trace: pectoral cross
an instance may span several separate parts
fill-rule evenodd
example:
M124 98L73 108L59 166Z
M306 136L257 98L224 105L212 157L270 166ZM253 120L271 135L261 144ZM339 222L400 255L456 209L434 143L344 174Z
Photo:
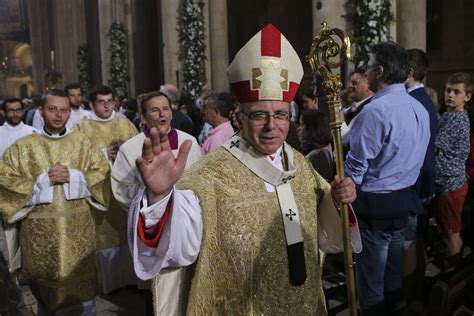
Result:
M231 141L230 148L236 147L239 148L239 140L235 141Z
M292 175L288 176L287 178L282 179L283 184L285 184L289 181L294 178L294 176L290 176Z
M294 216L296 217L297 214L290 209L289 208L289 213L286 213L285 216L289 218L289 219L291 222Z

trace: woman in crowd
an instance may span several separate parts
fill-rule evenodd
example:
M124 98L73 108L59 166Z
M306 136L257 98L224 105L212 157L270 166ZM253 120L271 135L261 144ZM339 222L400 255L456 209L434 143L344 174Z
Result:
M319 110L312 110L304 110L301 115L298 129L298 133L302 147L309 148L307 147L313 148L308 152L304 152L307 158L312 164L315 170L330 183L333 179L335 174L335 163L331 145L332 139L332 135L329 126L329 122L325 113Z

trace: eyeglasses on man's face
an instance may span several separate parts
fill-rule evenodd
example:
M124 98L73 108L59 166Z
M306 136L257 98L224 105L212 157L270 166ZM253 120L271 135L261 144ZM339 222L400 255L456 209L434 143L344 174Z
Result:
M272 114L266 111L252 111L248 113L240 112L248 118L251 124L256 125L263 125L268 123L270 119L271 116L277 125L282 125L288 123L290 117L290 113L286 111L276 111Z
M116 102L115 99L110 99L106 100L100 99L101 100L96 100L95 99L94 104L103 106L107 105L112 106L114 106Z
M20 114L23 112L23 109L19 108L21 109L6 109L5 112L10 114L11 112L11 114L15 113Z
M46 111L53 113L58 113L58 112L62 114L66 114L70 112L70 108L61 108L54 106L47 106L45 107Z

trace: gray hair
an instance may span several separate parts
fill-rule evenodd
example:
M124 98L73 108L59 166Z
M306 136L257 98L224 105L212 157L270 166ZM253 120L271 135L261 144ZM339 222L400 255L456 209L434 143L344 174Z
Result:
M171 84L165 84L160 86L160 92L166 94L166 97L167 95L169 101L173 104L178 104L180 100L180 96L177 87Z

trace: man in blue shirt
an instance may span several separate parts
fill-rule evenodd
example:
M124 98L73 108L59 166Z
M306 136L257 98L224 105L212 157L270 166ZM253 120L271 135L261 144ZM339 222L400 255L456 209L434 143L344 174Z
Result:
M429 115L422 105L408 94L403 83L407 77L407 52L393 42L379 43L373 47L367 69L367 77L370 89L376 92L370 103L366 105L351 129L350 142L351 149L346 158L345 167L346 174L351 177L357 186L358 197L353 206L358 217L363 246L363 250L356 258L357 287L362 315L382 315L401 313L406 304L403 296L401 276L405 231L408 224L408 216L419 211L421 207L414 185L418 177L426 152L430 136Z

